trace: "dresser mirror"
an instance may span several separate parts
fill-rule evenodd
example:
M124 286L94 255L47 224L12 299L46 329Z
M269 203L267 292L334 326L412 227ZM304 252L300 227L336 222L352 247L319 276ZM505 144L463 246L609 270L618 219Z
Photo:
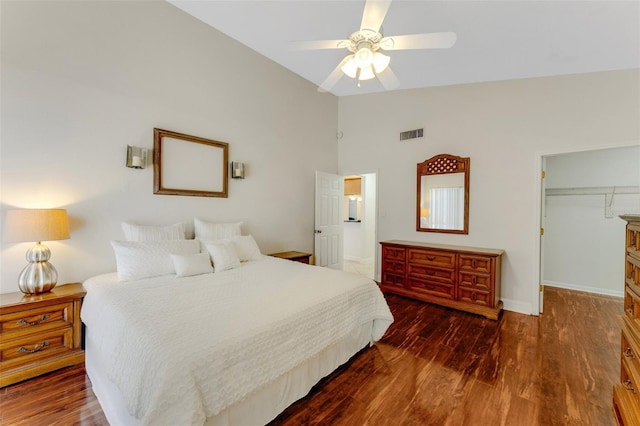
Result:
M468 234L469 210L469 177L470 159L466 157L460 157L447 154L441 154L428 159L417 165L417 179L416 230L423 232L434 232Z

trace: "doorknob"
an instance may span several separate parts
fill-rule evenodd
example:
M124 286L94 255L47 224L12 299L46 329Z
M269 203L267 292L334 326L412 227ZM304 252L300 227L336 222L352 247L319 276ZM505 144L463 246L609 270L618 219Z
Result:
M316 228L315 233L318 234L322 233L322 230L317 230Z

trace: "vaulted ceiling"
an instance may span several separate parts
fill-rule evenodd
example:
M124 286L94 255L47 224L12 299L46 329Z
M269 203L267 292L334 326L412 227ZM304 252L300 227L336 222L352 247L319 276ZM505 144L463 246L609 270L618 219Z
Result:
M640 1L454 1L421 1L393 0L380 30L384 36L452 31L456 33L457 41L451 49L385 51L391 58L390 64L400 83L398 89L403 89L635 68L640 68ZM317 85L321 84L348 53L347 49L297 50L290 48L294 41L346 39L360 27L365 1L361 0L287 0L235 1L213 0L167 0L172 4ZM359 88L355 79L343 76L330 92L339 96L377 92L385 90L377 79L363 81Z

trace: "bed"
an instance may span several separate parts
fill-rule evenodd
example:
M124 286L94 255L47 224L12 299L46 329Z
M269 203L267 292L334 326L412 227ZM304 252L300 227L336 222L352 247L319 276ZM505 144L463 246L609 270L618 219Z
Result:
M253 253L252 258L225 270L187 276L176 273L125 280L116 272L96 276L84 282L87 293L83 303L81 317L86 327L86 369L96 395L109 422L114 425L201 425L258 425L268 423L293 402L306 395L316 383L365 347L380 339L394 320L376 282L358 275L303 264Z

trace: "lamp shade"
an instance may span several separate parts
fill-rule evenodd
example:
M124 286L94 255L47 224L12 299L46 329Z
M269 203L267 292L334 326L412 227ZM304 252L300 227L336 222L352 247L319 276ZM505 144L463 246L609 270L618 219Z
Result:
M7 210L3 232L3 240L7 242L34 242L70 239L67 211L63 209L24 209L20 210Z

